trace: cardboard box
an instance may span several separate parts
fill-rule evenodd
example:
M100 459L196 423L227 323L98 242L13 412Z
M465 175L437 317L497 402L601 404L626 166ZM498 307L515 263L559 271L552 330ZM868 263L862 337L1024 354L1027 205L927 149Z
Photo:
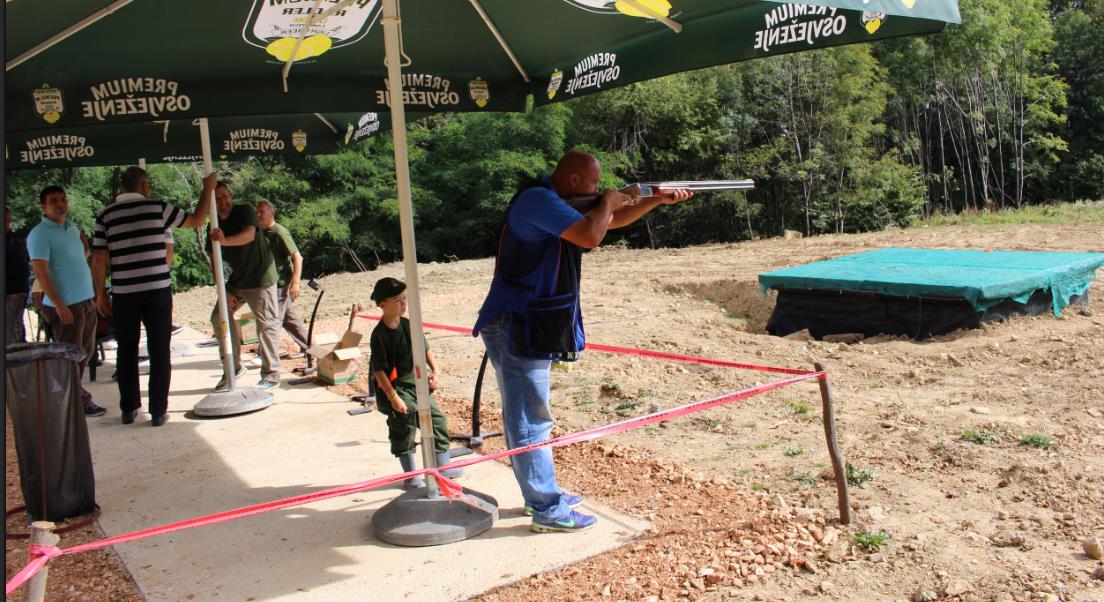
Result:
M243 312L236 320L241 330L242 342L244 344L257 343L259 340L256 327L255 315L251 312Z
M363 335L351 330L345 333L338 342L332 342L336 337L332 335L318 335L318 340L308 351L317 361L317 377L326 384L338 384L352 382L357 379L357 360L361 354L359 344Z

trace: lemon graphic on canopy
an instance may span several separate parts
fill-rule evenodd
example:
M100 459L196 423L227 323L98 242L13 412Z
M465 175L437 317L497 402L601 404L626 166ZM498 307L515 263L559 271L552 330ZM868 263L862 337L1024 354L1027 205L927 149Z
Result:
M671 3L667 0L635 0L636 4L652 11L660 16L664 17L668 16L672 7ZM614 4L614 8L619 12L628 16L647 18L653 18L653 15L643 12L632 6L622 0L617 0Z
M903 5L904 4L906 8L911 9L913 8L916 2L916 0L901 0Z
M293 60L297 61L321 55L330 49L332 45L332 41L330 37L323 34L317 34L304 38ZM288 37L275 40L266 46L266 51L280 61L285 62L289 60L296 43L297 39Z
M885 21L886 17L885 13L869 12L863 12L861 19L862 23L869 34L873 34L877 32Z
M42 114L42 118L48 123L52 124L57 122L60 118L60 113L56 112L47 112Z

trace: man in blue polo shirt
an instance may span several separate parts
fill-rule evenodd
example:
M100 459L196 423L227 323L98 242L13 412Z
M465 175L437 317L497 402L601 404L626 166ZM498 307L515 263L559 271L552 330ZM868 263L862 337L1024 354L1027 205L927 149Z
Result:
M508 206L491 287L473 329L473 335L481 335L501 392L504 432L508 448L512 449L546 441L554 424L549 402L551 359L575 361L585 345L579 299L582 249L598 247L608 230L629 225L660 205L682 202L694 194L686 189L661 190L659 196L636 198L610 188L599 194L600 165L592 154L572 150L561 158L551 176L519 192ZM533 515L532 532L577 532L593 527L597 518L573 510L584 502L580 496L562 491L556 481L551 448L545 447L511 457L511 464L525 501L524 513Z
M47 186L40 194L40 203L43 213L42 221L32 229L27 239L28 252L36 277L44 293L42 312L50 326L55 341L73 344L85 354L79 365L81 377L94 352L97 319L91 275L87 260L89 252L86 237L73 222L67 218L68 202L65 191L59 186ZM100 416L107 412L104 408L93 403L91 395L82 388L85 415Z

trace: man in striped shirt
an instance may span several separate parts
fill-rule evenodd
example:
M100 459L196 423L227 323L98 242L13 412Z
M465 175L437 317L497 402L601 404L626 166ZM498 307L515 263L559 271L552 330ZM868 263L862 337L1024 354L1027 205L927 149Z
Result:
M117 343L117 377L123 424L133 423L141 405L138 369L138 348L141 324L145 325L150 366L148 394L152 426L160 426L167 421L167 400L171 374L170 347L172 308L171 282L165 244L165 229L176 227L201 227L206 221L217 176L213 173L203 179L203 190L195 213L189 214L170 204L148 198L150 191L148 174L141 168L129 166L122 176L123 193L97 217L93 245L93 274L97 307L104 316L114 315ZM107 297L107 274L110 269L112 283L111 300Z

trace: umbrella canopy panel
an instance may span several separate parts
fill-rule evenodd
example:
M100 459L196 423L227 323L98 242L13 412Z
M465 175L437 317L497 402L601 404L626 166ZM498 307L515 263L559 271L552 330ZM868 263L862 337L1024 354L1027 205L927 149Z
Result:
M18 131L182 118L370 110L386 112L390 99L384 63L380 0L196 0L167 4L153 0L56 0L47 4L18 0L7 3L7 130ZM520 3L515 0L406 0L402 2L403 100L410 111L523 111L529 93L542 105L676 72L796 51L941 30L946 22L959 20L956 0L842 0L796 3L755 0L550 0ZM295 52L294 60L284 92L281 70ZM337 9L321 21L316 14L329 8Z
M127 164L142 158L151 163L201 160L200 137L192 119L64 128L47 131L31 130L12 132L6 136L5 163L7 169L24 169ZM386 114L368 113L310 114L213 118L209 120L214 160L240 160L250 156L294 156L336 153L381 131L390 132L390 117Z

